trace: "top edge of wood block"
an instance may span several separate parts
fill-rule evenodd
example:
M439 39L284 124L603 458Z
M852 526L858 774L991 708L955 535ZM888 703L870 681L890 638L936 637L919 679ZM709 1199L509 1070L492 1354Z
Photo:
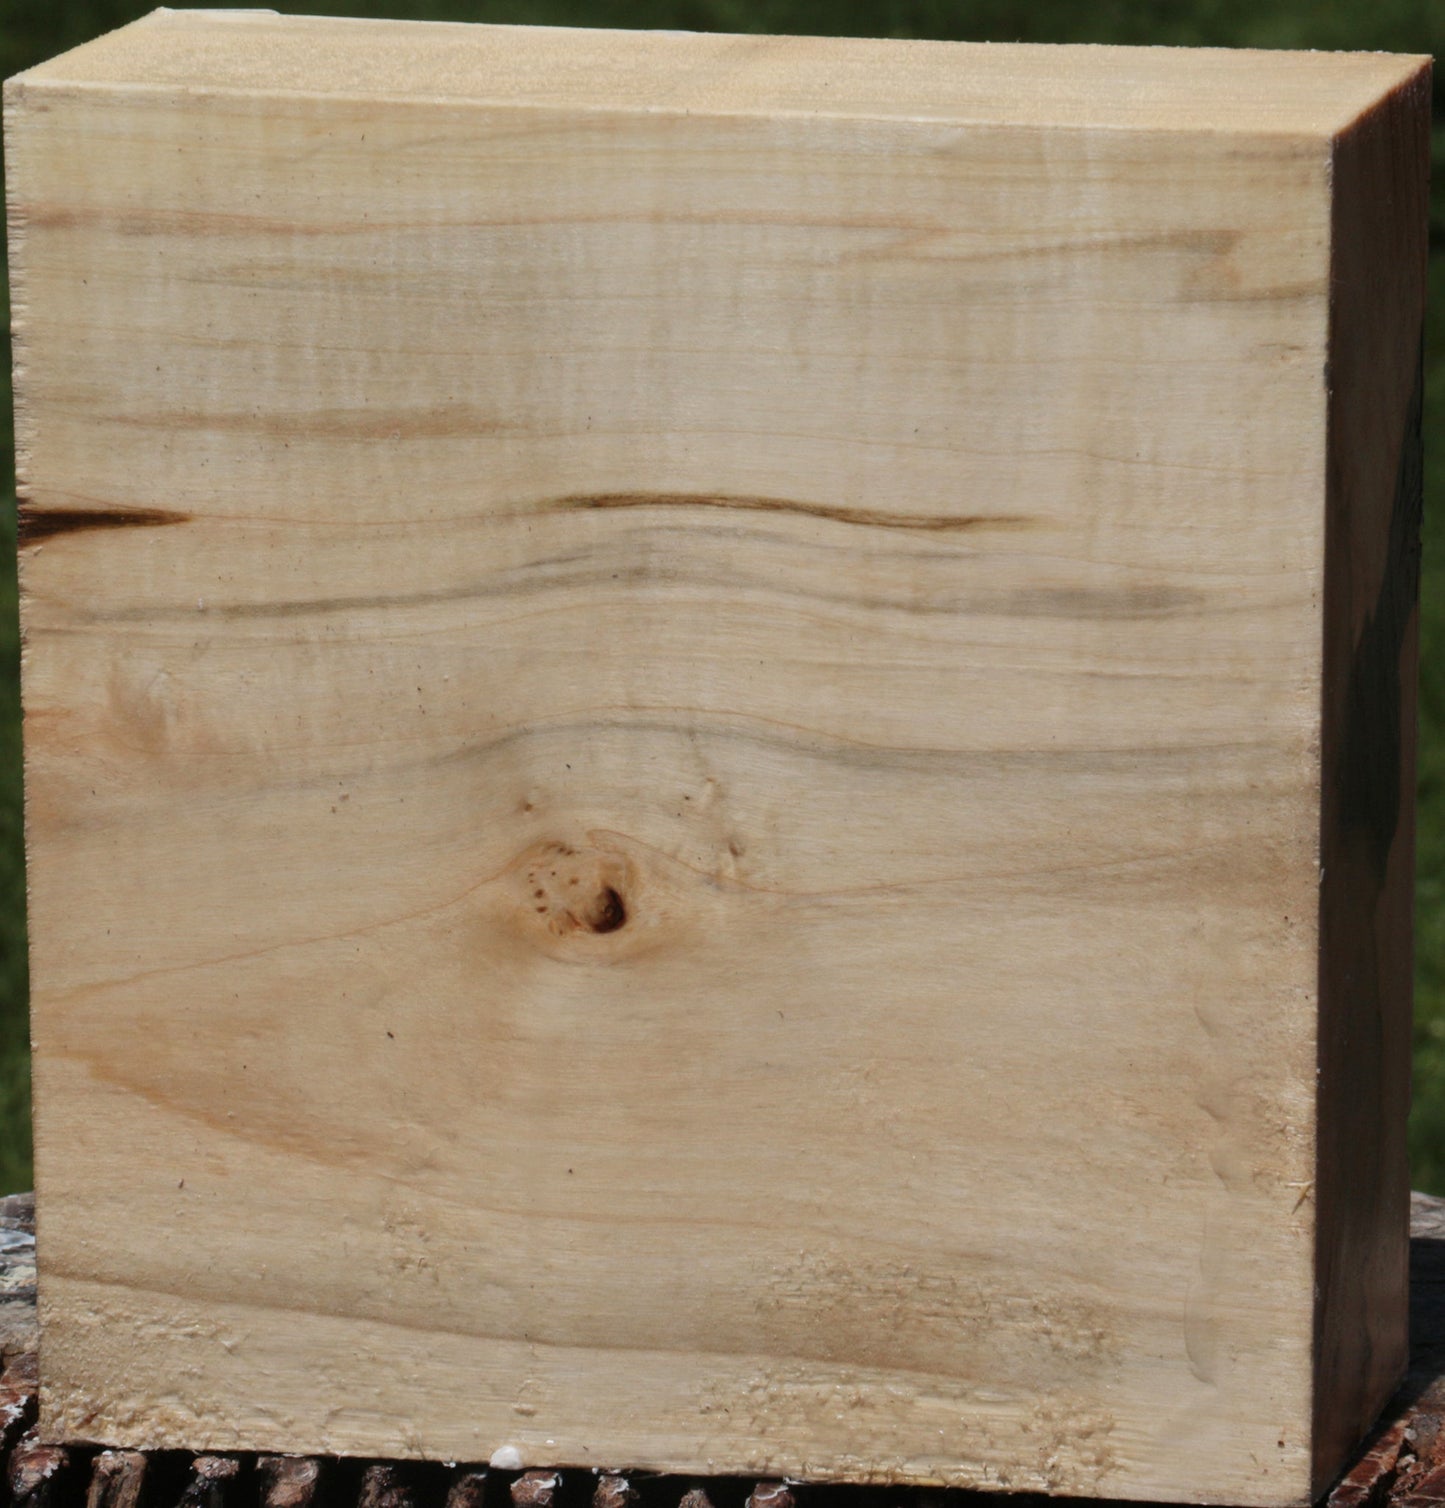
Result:
M808 116L1022 127L1333 137L1399 90L1426 79L1430 58L1395 54L953 42L570 28L289 16L263 10L193 11L163 8L17 76L7 88L90 86L130 89L678 114Z

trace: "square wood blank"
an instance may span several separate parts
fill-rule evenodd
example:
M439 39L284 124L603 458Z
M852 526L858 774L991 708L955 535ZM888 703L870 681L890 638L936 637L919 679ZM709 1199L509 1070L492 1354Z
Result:
M1427 80L1423 59L578 32L163 11L11 81L6 98L20 474L45 1432L135 1446L360 1453L1283 1505L1322 1489L1390 1392L1404 1358L1411 817Z

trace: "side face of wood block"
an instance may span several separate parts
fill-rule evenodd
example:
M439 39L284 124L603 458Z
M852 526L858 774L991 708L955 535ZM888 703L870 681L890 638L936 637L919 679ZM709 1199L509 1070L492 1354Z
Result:
M108 1442L799 1475L1239 1503L1297 1503L1322 1487L1383 1402L1403 1362L1415 552L1426 81L1421 60L574 33L161 13L8 85L8 189L15 290L45 1429Z

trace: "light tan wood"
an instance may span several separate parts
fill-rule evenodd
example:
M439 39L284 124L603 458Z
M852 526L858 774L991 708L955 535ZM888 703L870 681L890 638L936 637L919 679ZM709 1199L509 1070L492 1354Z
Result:
M1320 135L1344 130L1424 60L1391 55L1078 45L1053 47L863 39L404 23L365 19L278 17L270 11L160 11L28 72L31 83L80 83L366 101L484 104L581 110L788 116L1012 126Z
M1394 681L1401 740L1367 785L1395 802L1363 846L1342 829L1321 771L1351 740L1343 690L1365 603L1414 583L1388 539L1417 344L1422 213L1414 187L1382 202L1376 167L1414 186L1428 89L1422 60L617 35L162 13L11 82L6 107L20 455L44 1400L48 1435L113 1442L926 1482L1177 1500L1298 1503L1332 1471L1398 1372L1404 1225L1396 1217L1409 970L1388 963L1369 1001L1333 977L1353 945L1320 938L1321 857L1375 869L1382 950L1408 934L1409 661ZM1316 1163L1344 1128L1387 1192L1377 1204ZM1349 1044L1380 1019L1378 1055L1354 1082Z

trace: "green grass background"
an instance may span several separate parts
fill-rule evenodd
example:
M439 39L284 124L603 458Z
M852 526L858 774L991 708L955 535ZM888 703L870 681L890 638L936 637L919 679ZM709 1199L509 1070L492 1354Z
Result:
M507 22L1054 42L1083 41L1440 53L1445 47L1445 0L470 0L303 0L248 0L281 11ZM1445 70L1436 83L1431 248L1426 384L1426 491L1420 706L1415 1073L1410 1147L1415 1186L1445 1195L1445 512L1445 291ZM14 560L14 509L7 335L0 353L0 537L0 1194L31 1186L17 632ZM7 76L152 9L143 0L0 0L0 74Z

